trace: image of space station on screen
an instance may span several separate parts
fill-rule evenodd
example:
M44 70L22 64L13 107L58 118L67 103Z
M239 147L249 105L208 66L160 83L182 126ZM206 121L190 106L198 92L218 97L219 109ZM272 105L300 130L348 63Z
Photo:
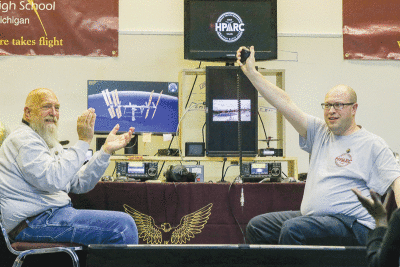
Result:
M88 85L87 100L88 108L94 108L96 113L95 134L108 134L118 122L120 126L120 132L124 132L128 131L130 127L135 127L135 133L148 133L157 134L176 133L179 120L178 95L178 82L153 82L123 81L89 80Z

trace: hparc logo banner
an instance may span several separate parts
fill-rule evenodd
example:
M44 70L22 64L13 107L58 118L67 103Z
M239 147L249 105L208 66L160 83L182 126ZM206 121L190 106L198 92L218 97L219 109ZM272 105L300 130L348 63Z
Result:
M118 56L118 0L38 0L0 0L0 56L25 55L35 56L33 55L78 56L113 57Z

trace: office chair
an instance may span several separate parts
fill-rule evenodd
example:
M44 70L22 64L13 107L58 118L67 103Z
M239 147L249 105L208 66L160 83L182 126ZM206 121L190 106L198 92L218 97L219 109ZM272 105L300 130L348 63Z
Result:
M43 254L61 252L65 252L71 256L74 267L79 267L79 259L76 253L77 250L82 250L82 246L78 244L70 243L45 243L23 242L15 242L11 244L9 237L0 220L0 227L6 243L8 250L12 253L17 256L13 264L13 267L21 267L26 256L36 254Z

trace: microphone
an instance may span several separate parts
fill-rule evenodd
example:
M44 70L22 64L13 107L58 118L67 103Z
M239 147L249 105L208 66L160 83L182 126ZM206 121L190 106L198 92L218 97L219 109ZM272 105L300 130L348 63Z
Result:
M240 202L242 208L244 205L244 195L243 186L241 189L241 193Z

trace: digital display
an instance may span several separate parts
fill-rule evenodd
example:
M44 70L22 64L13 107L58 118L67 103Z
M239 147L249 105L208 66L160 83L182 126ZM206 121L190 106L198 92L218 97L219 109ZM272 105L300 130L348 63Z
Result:
M144 174L145 172L145 165L144 163L136 162L131 162L128 164L127 173L130 174Z
M263 174L267 175L268 173L268 164L266 163L260 163L256 164L251 164L251 174L254 174L259 175Z

